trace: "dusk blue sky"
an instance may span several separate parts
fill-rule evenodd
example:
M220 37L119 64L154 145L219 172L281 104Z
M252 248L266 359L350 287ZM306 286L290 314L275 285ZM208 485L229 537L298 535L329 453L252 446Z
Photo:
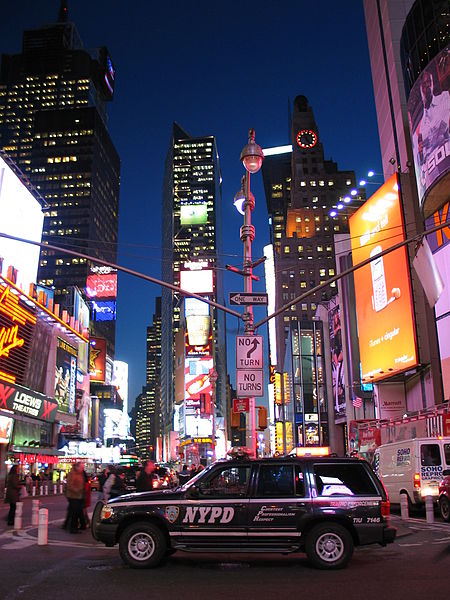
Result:
M313 108L326 158L336 160L340 169L354 169L358 178L366 175L369 168L381 171L380 154L362 0L275 0L217 2L200 0L166 2L103 0L69 0L69 19L75 22L85 47L107 46L116 68L115 98L108 106L108 128L121 159L121 178L119 240L119 264L161 278L161 205L164 164L174 120L193 136L215 135L217 143L223 180L224 263L242 265L242 245L238 236L242 220L232 203L244 171L238 159L250 127L256 129L256 141L264 148L288 143L288 106L298 94L305 94ZM160 294L159 287L122 274L119 278L116 349L116 357L130 364L130 405L145 383L146 326L152 322L155 296ZM56 20L60 0L16 0L3 3L0 24L0 53L21 52L22 32ZM252 253L254 259L260 257L269 237L266 205L260 173L252 177L252 190L257 201L252 220L257 228ZM237 319L228 318L230 372L234 373L233 337L237 332ZM243 290L243 279L237 275L226 273L225 292ZM263 267L256 272L263 277L254 290L264 290Z

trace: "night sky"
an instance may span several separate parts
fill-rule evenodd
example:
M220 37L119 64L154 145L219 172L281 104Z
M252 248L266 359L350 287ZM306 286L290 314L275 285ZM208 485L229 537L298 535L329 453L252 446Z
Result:
M121 179L119 241L119 264L161 278L161 205L164 165L173 121L177 121L192 136L215 135L217 142L223 180L224 262L242 266L242 244L238 238L242 219L231 204L244 171L238 159L250 127L256 129L256 140L263 148L289 143L288 106L298 94L305 94L313 108L326 158L336 160L340 169L354 169L359 179L371 168L380 173L381 163L362 0L275 0L217 2L200 0L166 2L105 0L69 0L69 20L74 21L86 49L107 45L116 68L115 98L108 106L108 129L121 158ZM145 383L146 326L152 322L155 296L160 294L160 287L120 274L117 319L116 358L128 362L130 370L130 405ZM56 20L60 0L16 0L3 3L0 24L0 52L17 53L21 51L22 32ZM252 250L253 259L259 258L269 239L266 205L260 173L252 177L252 190L257 200L252 217L257 230ZM237 319L228 318L229 370L233 373L234 354L233 339L239 329ZM240 275L226 273L225 292L244 290ZM254 290L264 290L263 266L258 268L261 282L254 284ZM255 312L256 320L264 314ZM368 195L375 190L368 186Z

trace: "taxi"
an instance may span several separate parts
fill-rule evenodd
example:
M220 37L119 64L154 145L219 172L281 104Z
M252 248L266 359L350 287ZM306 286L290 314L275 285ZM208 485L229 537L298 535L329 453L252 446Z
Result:
M305 552L310 562L317 568L326 569L343 568L350 561L355 546L374 544L385 545L394 541L397 530L389 525L389 502L384 488L367 462L358 459L318 457L303 458L285 457L257 459L242 458L218 461L178 488L130 494L116 498L103 505L99 503L94 512L92 528L94 538L109 546L118 544L122 560L132 568L148 568L157 566L165 557L176 551L219 553L246 552L277 552L282 553Z

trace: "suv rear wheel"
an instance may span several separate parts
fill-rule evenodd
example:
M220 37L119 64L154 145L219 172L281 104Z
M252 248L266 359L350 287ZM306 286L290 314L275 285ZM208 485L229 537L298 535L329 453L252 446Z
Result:
M129 526L122 532L119 542L119 549L122 560L131 567L139 569L156 567L165 556L167 549L167 543L164 535L160 528L151 523L143 522L138 522Z
M445 496L441 496L439 503L440 514L445 521L450 522L450 502L449 498Z
M345 567L351 558L353 553L353 541L351 535L347 529L338 523L327 522L314 526L306 536L305 548L308 559L316 568L323 569L337 569Z

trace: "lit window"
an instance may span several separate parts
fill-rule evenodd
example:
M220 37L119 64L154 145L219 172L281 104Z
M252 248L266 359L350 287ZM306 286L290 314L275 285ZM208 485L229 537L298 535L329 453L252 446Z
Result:
M310 180L310 185L314 187L316 186L316 182L317 181L313 180L311 182Z
M284 246L284 253L286 253L286 254L290 252L290 250L289 246Z
M329 269L328 272L329 276L334 276L335 274L335 270L333 269Z

